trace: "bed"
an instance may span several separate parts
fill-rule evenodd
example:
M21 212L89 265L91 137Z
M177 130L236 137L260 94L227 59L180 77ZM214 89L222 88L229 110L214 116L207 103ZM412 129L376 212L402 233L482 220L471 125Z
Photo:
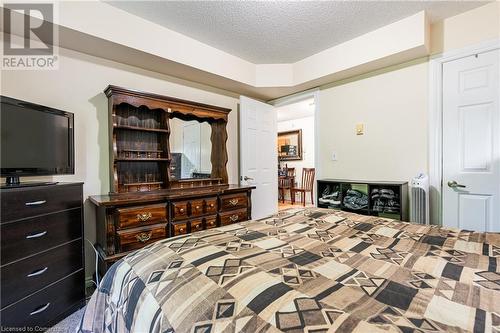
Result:
M160 241L128 255L109 269L87 306L79 328L81 332L323 332L500 332L500 235L411 224L389 219L316 208L287 210L267 219L236 224Z

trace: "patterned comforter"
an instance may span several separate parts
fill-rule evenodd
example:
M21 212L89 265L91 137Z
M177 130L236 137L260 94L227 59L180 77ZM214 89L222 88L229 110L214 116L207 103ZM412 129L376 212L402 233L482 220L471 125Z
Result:
M360 332L500 332L500 235L412 224L391 220L323 209L292 209L267 219L242 223L159 241L129 255L111 267L87 306L80 328L83 332Z

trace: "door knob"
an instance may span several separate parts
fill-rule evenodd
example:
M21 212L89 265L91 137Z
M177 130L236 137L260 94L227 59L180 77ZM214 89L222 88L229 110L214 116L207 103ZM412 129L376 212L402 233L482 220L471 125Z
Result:
M253 178L246 176L244 176L244 180L246 181L251 180L255 180Z
M448 181L447 185L451 188L466 188L466 186L461 184L459 184L455 181Z

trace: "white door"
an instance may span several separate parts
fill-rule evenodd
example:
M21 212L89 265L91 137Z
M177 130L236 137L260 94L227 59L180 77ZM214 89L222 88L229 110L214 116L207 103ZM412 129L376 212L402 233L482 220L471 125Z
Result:
M274 107L268 104L242 96L240 98L240 136L239 140L240 148L240 183L243 185L253 185L257 187L252 192L252 219L260 219L276 213L278 209L278 186L277 153L277 122L276 113Z
M500 231L500 121L499 98L500 93L499 80L499 64L500 50L495 50L448 62L443 65L443 225L463 229L481 231Z

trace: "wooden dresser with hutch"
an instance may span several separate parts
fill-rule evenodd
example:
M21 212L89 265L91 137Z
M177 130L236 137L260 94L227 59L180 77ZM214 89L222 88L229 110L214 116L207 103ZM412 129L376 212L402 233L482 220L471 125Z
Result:
M110 265L130 252L158 240L251 219L251 192L254 187L228 184L227 162L228 158L226 149L227 133L226 128L229 109L153 94L129 90L114 86L108 86L105 91L109 104L110 194L91 196L90 200L96 207L96 247L100 255L99 270L103 274Z

